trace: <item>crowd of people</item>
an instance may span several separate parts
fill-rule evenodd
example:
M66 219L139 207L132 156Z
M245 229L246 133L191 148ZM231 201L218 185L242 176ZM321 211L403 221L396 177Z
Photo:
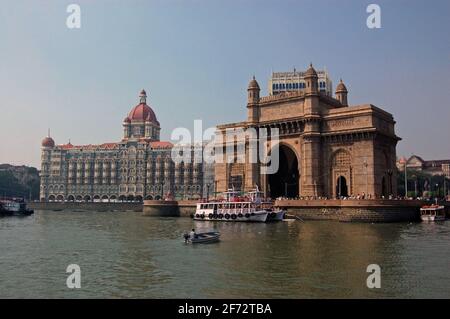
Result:
M374 199L381 200L386 200L384 199L393 200L435 200L436 198L427 197L419 196L415 197L395 196L393 195L376 197L371 194L362 193L362 194L353 195L345 196L330 197L324 196L308 196L286 197L282 196L275 199L278 200L376 200ZM447 198L437 198L437 200L445 200L450 201L450 196L447 196Z

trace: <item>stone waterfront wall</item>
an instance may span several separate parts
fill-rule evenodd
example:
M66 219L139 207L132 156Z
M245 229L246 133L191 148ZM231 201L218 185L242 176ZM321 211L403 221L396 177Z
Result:
M276 206L287 209L288 214L296 216L306 220L334 220L346 222L391 222L420 221L420 206L431 203L422 201L378 200L280 200L275 202ZM28 207L37 210L51 210L58 211L62 210L73 211L129 211L142 212L144 216L175 217L188 217L195 212L196 206L196 201L171 201L147 200L143 204L139 203L78 203L71 202L63 203L33 202L28 204ZM447 214L450 218L450 202L441 203L445 205Z
M157 216L178 217L180 216L187 217L194 213L196 208L196 201L190 201L186 200L180 201L167 201L149 200L145 200L143 207L143 215L148 216Z
M430 204L424 201L406 200L314 200L279 200L274 205L287 209L288 213L299 217L306 220L335 220L349 222L393 222L416 221L420 221L420 207L425 204Z
M106 211L133 212L142 212L143 207L142 203L111 203L89 202L30 202L27 206L32 209L36 210L67 211L97 211L102 212Z

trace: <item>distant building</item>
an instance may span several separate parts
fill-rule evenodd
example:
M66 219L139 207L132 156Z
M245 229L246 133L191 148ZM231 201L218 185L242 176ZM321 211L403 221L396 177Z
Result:
M42 142L40 200L45 201L139 201L145 199L159 199L170 196L176 199L193 198L199 198L205 196L213 184L213 176L214 168L210 165L203 165L201 154L203 150L203 144L191 145L186 148L191 154L191 161L174 161L171 156L173 144L166 141L160 141L160 124L153 110L147 103L147 93L142 89L139 104L135 106L123 120L123 139L117 142L94 145L74 145L70 143L57 145L51 137L47 136ZM195 153L200 153L200 160L193 161Z
M397 167L400 171L404 171L405 167L405 163L408 169L419 171L433 175L444 175L448 178L450 178L450 159L440 160L425 160L417 155L413 155L408 158L402 157L397 161Z
M269 80L268 85L268 89L269 95L275 95L284 92L304 91L306 88L305 72L295 70L292 72L273 72ZM332 96L333 90L332 86L332 82L326 70L318 70L316 71L318 78L318 91L329 96Z

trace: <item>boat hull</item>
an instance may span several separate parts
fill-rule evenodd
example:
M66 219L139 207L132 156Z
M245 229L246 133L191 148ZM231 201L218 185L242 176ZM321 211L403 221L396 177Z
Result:
M215 214L211 213L207 214L195 214L193 219L199 221L214 221L237 222L267 222L268 212L264 211L262 212L258 212L243 214L227 214L229 213L224 214L218 213L220 214Z
M443 221L445 220L445 217L443 216L430 216L422 215L421 218L422 221L426 222Z
M276 210L278 211L270 212L268 215L267 222L277 221L281 221L283 220L286 213L286 211L282 210Z
M216 232L209 232L207 233L202 233L196 234L196 237L194 238L190 238L189 241L192 244L203 244L216 242L220 240L220 233Z

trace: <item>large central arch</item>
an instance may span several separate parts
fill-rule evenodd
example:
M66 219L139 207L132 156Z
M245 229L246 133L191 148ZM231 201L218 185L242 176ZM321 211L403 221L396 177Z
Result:
M299 196L299 181L300 183L299 162L297 156L291 147L280 143L274 151L279 151L279 166L276 173L268 175L268 186L269 194L271 198L283 197L294 198Z

